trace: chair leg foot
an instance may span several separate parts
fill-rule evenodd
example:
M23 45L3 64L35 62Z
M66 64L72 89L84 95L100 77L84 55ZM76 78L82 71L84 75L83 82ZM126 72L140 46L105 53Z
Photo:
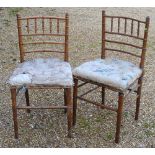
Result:
M72 134L71 130L68 130L68 135L67 136L68 138L72 138Z
M18 139L18 128L17 115L16 101L16 88L11 88L11 92L12 106L13 115L14 129L15 139Z
M136 120L138 120L139 113L140 105L141 94L142 82L142 76L138 81L139 86L137 90L137 95L136 106L135 119Z
M123 93L119 93L118 106L117 117L116 128L115 143L119 143L120 139L120 132L121 124L122 114L123 106L124 98L124 94Z
M26 103L27 106L30 106L29 99L29 95L28 88L25 93ZM30 109L26 109L27 113L30 113Z
M78 85L78 79L75 79L74 77L74 84L73 97L73 126L75 126L76 122L76 117L77 103L77 99Z
M66 88L67 103L67 108L68 106L67 110L67 114L68 126L68 137L71 138L72 136L72 132L71 134L73 123L73 108L72 101L71 92L71 88Z

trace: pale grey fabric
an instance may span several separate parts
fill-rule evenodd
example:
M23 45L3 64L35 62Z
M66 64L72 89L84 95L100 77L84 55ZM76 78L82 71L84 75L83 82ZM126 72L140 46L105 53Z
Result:
M88 79L105 84L122 90L126 88L131 84L138 78L141 76L142 72L142 70L134 64L130 62L125 61L116 59L98 59L88 62L84 63L78 67L73 70L73 75L82 77Z
M26 61L18 65L16 69L15 69L8 82L12 85L16 85L31 84L45 84L54 85L67 86L71 86L73 85L73 81L71 67L69 63L67 62L65 62L55 58L48 58L44 59L40 58L39 59L29 60L31 61Z

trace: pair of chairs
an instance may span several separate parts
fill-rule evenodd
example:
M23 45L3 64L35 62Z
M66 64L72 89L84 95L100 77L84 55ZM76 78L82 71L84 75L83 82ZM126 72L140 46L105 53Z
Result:
M13 115L14 124L15 138L18 138L17 109L27 109L27 112L30 112L30 109L54 109L59 108L63 109L67 112L68 128L68 136L71 137L71 129L76 123L77 98L78 99L85 101L105 109L117 112L115 142L119 144L121 123L124 100L127 95L131 92L136 92L136 107L135 120L137 120L139 112L141 95L142 81L144 73L144 65L147 42L149 23L149 17L146 18L146 21L137 20L137 19L119 16L107 16L103 10L102 12L102 42L101 59L98 59L84 63L72 71L69 63L68 62L68 40L69 18L67 13L65 18L55 17L25 17L23 18L17 15L18 34L19 39L20 61L21 62L10 77L9 82L11 85L11 91ZM55 88L64 90L64 106L36 107L30 105L29 100L29 96L28 89L48 89ZM37 53L40 52L49 52L64 53L64 61L54 58L35 59L24 61L25 54L30 53ZM126 54L138 59L139 63L139 67L132 63L128 61L113 58L106 58L106 51L112 51L124 54ZM116 108L105 104L105 90L108 89L118 93L118 104ZM97 89L97 88L101 88L102 103L95 102L82 97L85 95ZM24 86L25 89L26 106L19 106L16 102L16 97L18 93ZM78 89L90 83L98 86L92 89L91 89L79 96L78 95ZM119 45L130 47L130 51L133 48L137 53L130 52L123 49L118 49ZM32 47L32 50L26 46L36 45L37 50ZM72 98L71 89L74 84L73 97L73 103ZM120 40L121 37L126 37L127 39ZM54 50L46 47L53 46ZM108 35L112 36L108 40ZM108 43L111 47L106 47ZM78 84L79 80L83 83ZM48 38L49 42L44 40ZM137 45L140 40L141 44ZM40 45L44 47L40 49ZM61 46L61 50L57 49ZM111 46L116 43L116 46Z

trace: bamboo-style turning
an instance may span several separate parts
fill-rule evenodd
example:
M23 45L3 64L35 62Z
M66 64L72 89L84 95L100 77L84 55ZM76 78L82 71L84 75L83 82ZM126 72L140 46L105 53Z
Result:
M127 19L125 19L124 30L125 35L127 31Z
M59 25L59 19L57 19L57 32L59 35L59 28L60 30Z
M139 37L131 35L126 33L127 34L122 33L114 32L105 31L105 33L113 35L117 35L129 37L136 39L142 40L143 42L144 38L143 37ZM132 33L133 33L133 32L132 31Z
M69 16L67 13L66 15L65 18L66 16L65 29L65 47L64 51L65 51L64 59L65 61L69 61L68 56L68 36L69 22Z
M118 34L120 31L120 18L118 18Z
M31 51L25 51L25 53L38 53L36 52L40 53L44 52L48 52L61 53L65 53L62 51L58 51L46 50L33 50Z
M37 19L35 17L35 35L37 32Z
M140 22L138 22L137 35L138 38L140 34Z
M53 19L57 20L58 19L64 21L66 20L65 16L63 19L63 17L59 17L49 16L34 16L32 17L23 17L18 20L22 20L33 19L43 19L41 18L48 19Z
M64 18L60 17L45 16L41 16L25 17L21 18L18 14L17 17L18 29L20 54L21 56L21 63L22 61L23 63L25 54L35 52L51 52L64 53L64 60L67 61L68 61L68 18L69 18L67 13L66 16ZM28 52L27 47L30 45L44 45L46 44L51 45L51 49L43 49L45 50L36 49L31 51L30 49ZM48 37L53 37L63 38L61 39L65 41L63 42L58 40L58 41L53 42L48 39L45 39ZM21 21L26 20L26 32L22 31L22 27L24 27L24 22ZM53 45L57 45L57 48L62 49L60 50L61 51L52 49L53 47ZM46 38L41 41L38 41L39 36L44 36L42 37ZM28 37L33 37L33 41L26 41ZM61 29L63 30L60 34L60 28L63 27L65 27ZM39 26L39 21L41 26L40 28ZM40 46L34 46L37 48ZM50 23L48 24L46 26L46 23ZM52 25L56 25L57 26L52 26ZM63 50L62 48L63 46Z
M113 18L111 18L111 32L113 32Z
M27 19L27 32L28 34L30 30L29 29L29 19Z
M52 36L61 37L65 37L65 34L61 34L53 33L50 34L46 33L38 33L34 34L36 33L32 33L30 34L21 34L22 37L35 36L35 37L40 36Z
M107 51L113 51L118 52L124 54L128 54L136 58L139 58L139 67L141 68L142 72L141 76L134 81L127 87L123 90L109 85L105 83L104 84L94 80L90 80L89 78L90 77L86 78L79 76L74 76L74 80L75 86L74 84L73 99L73 125L77 124L76 123L76 119L77 99L79 99L84 101L87 103L93 104L103 109L107 109L113 111L117 113L116 122L116 127L115 142L119 144L120 138L120 133L122 120L123 108L125 97L129 95L129 93L136 93L136 105L135 120L139 119L138 118L140 105L141 92L143 75L144 75L144 64L147 45L147 41L149 24L149 17L147 17L145 21L138 20L133 18L118 16L107 16L103 10L102 12L102 41L101 58L104 59ZM118 103L116 108L112 107L111 104L108 103L105 98L106 97L105 90L108 89L117 92L118 94ZM93 101L89 99L83 98L83 96L92 92L98 88L99 87L101 88L101 92L102 102L100 103ZM78 88L82 88L84 86L89 83L98 86L92 89L89 89L81 95L78 95ZM122 50L112 46L114 44L115 44L123 46L128 47L129 50ZM128 43L130 42L124 41L127 39L119 39L122 41L118 41L118 37L116 36L119 36L119 38L128 37L133 40L133 43ZM134 47L135 51L134 53L128 52L130 51L130 47ZM134 44L134 40L137 44L137 41L141 42L143 46L140 46L136 44ZM110 34L113 40L107 39ZM83 83L78 85L79 80L80 81L84 82ZM106 30L108 24L108 27L110 24L110 29ZM107 43L111 44L112 45L107 47Z
M136 54L130 53L131 52L121 50L109 48L105 48L105 50L114 51L116 52L128 54L134 56L138 58L140 58L142 57Z
M45 30L44 21L44 17L42 17L42 29L43 35Z
M25 17L22 18L20 15L17 15L17 20L18 36L19 40L20 58L20 62L24 62L24 57L27 53L46 52L53 52L60 53L64 55L64 61L68 61L68 34L69 24L68 19L69 21L68 13L64 18L60 17L45 16ZM31 113L30 109L62 109L66 111L67 113L68 135L68 137L71 137L71 133L73 118L73 109L71 93L71 86L50 85L46 84L27 84L25 87L25 85L20 87L18 86L11 86L11 90L12 108L13 114L14 128L15 138L18 138L18 127L17 114L17 110L25 109L28 113ZM64 105L50 106L46 106L42 105L37 107L30 105L29 98L29 94L28 90L31 89L61 89L65 91L64 97L64 101L65 101ZM31 45L36 45L36 47L46 44L51 46L55 45L59 47L63 47L65 49L61 50L57 50L50 48L51 49L46 49L44 48L40 50L40 49L33 50L33 49L26 50L26 46ZM20 94L19 92L24 86L25 92L26 105L25 106L16 104L16 96ZM40 36L45 37L58 37L63 38L57 41L53 41L50 39L40 39ZM64 32L60 33L60 29L62 25ZM26 33L24 30L23 32L25 26L26 26ZM46 24L48 20L49 24L46 25ZM61 24L61 22L65 23L66 24ZM53 29L56 27L55 31ZM25 25L24 25L25 22L27 24ZM24 23L23 21L24 19L25 21ZM55 26L51 26L54 25L55 23ZM32 35L32 40L31 38Z
M50 21L50 33L52 33L52 19L50 17L49 21L50 19L49 23Z
M145 24L147 22L145 21L144 21L133 18L121 16L110 16L106 15L105 18L115 18L119 19L117 18L124 19L131 20Z
M133 35L133 29L134 23L132 19L131 24L131 35Z
M21 45L23 45L36 44L53 44L51 45L55 44L60 45L65 45L65 42L58 42L44 41L38 41L36 42L26 42Z
M136 48L141 49L143 49L143 46L139 46L128 43L124 42L115 41L107 39L104 40L104 41L112 43L117 43L118 44L125 45Z

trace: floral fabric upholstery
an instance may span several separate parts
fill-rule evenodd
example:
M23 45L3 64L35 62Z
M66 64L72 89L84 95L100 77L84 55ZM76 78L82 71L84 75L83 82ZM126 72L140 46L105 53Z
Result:
M110 86L112 86L114 87L122 90L125 89L131 84L138 78L141 76L142 72L142 70L138 67L132 63L130 62L125 61L116 59L98 59L93 61L87 62L81 65L73 70L73 75L88 79L94 81Z
M73 85L73 81L71 67L69 63L67 62L65 62L55 58L49 58L45 59L39 58L40 59L29 60L31 61L26 61L18 65L16 69L15 69L8 82L12 85L19 85L28 84L32 85L39 84L56 85L65 86L71 86Z

